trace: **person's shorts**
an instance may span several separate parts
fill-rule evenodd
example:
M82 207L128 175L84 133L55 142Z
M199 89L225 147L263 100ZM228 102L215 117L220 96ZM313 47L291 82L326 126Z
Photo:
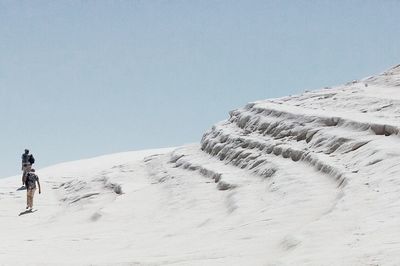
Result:
M25 173L31 170L31 165L29 164L24 164L22 168L22 169L24 172Z
M27 196L29 197L33 197L35 193L36 189L37 188L33 188L31 189L27 189Z

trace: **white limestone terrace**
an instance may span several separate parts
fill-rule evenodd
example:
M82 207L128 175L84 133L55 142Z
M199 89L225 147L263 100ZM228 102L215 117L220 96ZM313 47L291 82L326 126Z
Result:
M203 137L200 143L174 148L123 153L57 165L37 171L42 181L43 193L35 197L36 213L17 216L24 209L25 191L17 190L21 177L0 178L0 265L27 265L27 260L24 250L29 250L29 264L36 265L395 265L400 264L400 141L400 65L381 74L333 88L326 88L297 95L255 102L231 112L229 118L213 126Z

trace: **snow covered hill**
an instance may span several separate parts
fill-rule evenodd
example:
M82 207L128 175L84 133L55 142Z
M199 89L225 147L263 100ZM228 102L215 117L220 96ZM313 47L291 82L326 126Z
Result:
M18 217L25 205L25 191L17 191L21 177L0 179L0 237L0 264L9 265L266 265L400 265L400 137L400 65L381 74L337 87L308 92L299 95L250 103L245 107L231 112L229 119L215 125L203 136L201 143L174 148L123 153L58 165L37 171L43 185L43 194L35 196L36 212Z

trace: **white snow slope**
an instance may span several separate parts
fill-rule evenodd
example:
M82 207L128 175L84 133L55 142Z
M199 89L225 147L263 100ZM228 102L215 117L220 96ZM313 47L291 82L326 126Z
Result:
M250 103L246 107L231 112L229 119L216 125L204 135L201 143L175 148L123 153L58 165L37 171L43 187L42 195L35 195L35 213L18 216L25 206L25 191L17 191L21 177L0 179L0 265L400 265L400 65L379 75L333 88L328 88L299 95Z

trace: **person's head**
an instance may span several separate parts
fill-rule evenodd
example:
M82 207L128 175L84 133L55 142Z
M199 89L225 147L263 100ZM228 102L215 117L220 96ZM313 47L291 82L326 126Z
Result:
M29 150L27 149L25 149L25 154L29 154Z

